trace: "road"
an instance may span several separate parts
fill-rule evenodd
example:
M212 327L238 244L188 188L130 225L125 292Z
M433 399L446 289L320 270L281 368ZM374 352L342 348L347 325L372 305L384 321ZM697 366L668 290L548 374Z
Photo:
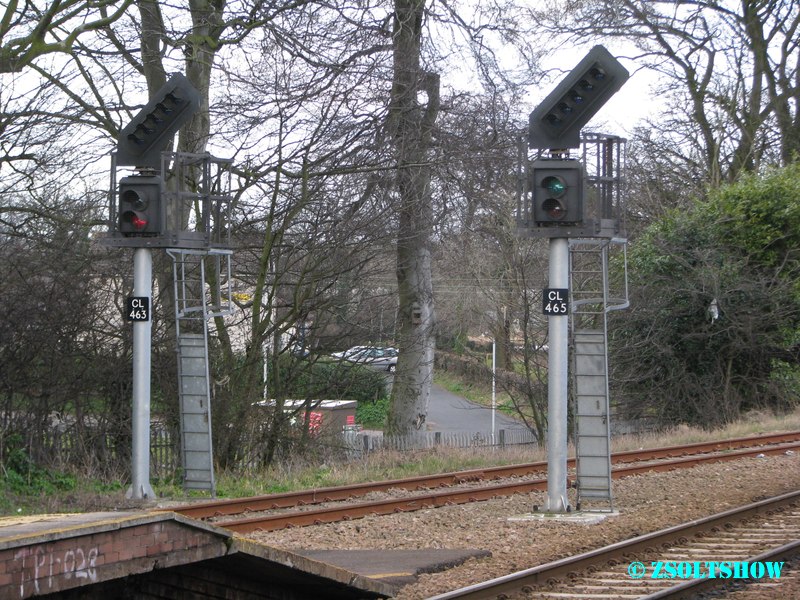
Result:
M492 423L492 409L476 404L459 395L452 393L438 385L432 383L430 399L425 425L425 430L430 431L475 433L480 432L490 432ZM522 422L507 416L499 411L495 412L495 431L504 430L527 431L526 427ZM394 378L393 374L385 373L387 384L391 394L391 387Z
M434 384L431 389L431 395L426 422L427 430L432 431L455 432L487 432L491 430L492 416L491 408L484 407L473 403L466 399L450 392L439 386ZM496 430L526 430L524 424L496 411Z

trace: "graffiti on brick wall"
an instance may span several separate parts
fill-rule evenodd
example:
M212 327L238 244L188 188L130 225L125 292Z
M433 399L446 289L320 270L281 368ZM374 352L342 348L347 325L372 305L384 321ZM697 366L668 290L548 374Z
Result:
M98 546L88 547L78 546L64 550L49 549L44 545L23 548L13 556L15 561L21 561L21 578L19 586L19 597L23 598L35 594L47 593L61 589L60 582L75 579L90 582L97 581L96 563L99 552Z

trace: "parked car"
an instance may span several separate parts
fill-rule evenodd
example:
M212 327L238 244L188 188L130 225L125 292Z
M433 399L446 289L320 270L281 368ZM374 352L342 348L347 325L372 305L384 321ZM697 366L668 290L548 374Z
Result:
M354 356L359 354L365 350L371 348L367 346L355 346L344 351L332 353L333 357L341 359L346 359L351 356Z
M398 350L394 348L388 347L356 346L341 352L333 353L332 356L341 360L383 368L385 370L391 373L395 371L397 362Z

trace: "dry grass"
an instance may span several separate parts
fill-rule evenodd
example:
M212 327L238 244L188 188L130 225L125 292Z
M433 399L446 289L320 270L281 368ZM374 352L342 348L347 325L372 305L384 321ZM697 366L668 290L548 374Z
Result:
M800 430L800 406L792 412L785 414L777 415L765 412L753 412L722 429L710 431L699 428L682 425L663 432L621 436L612 441L613 451L620 451L688 444L698 442L754 436L761 434Z
M299 489L327 487L369 481L404 478L419 475L493 466L546 460L545 449L531 446L518 446L501 451L482 448L456 449L438 448L424 451L408 452L385 451L372 453L364 460L347 463L332 460L320 465L299 464L283 465L257 471L217 474L218 497L243 497ZM28 495L6 493L0 504L0 514L27 514L47 512L69 512L132 508L157 502L183 502L200 494L186 495L176 484L152 482L159 498L144 502L124 499L125 486L117 482L90 481L83 477L76 477L79 486L68 490L49 490ZM721 430L710 431L684 426L663 433L621 436L611 441L614 451L677 445L703 441L751 436L763 433L800 430L800 408L783 416L755 412Z
M247 474L222 474L219 480L222 493L227 496L243 496L274 491L333 486L379 480L396 479L420 475L527 462L544 461L546 457L545 449L533 446L516 446L501 451L484 448L455 449L441 448L411 452L381 451L372 453L364 460L346 463L332 461L323 465L286 465L272 468L265 472L255 472ZM621 451L687 444L696 442L752 436L764 433L800 430L800 408L783 416L764 413L753 413L723 429L710 431L684 425L665 432L620 436L612 440L612 451ZM254 489L251 484L257 482L270 482L270 490L261 485ZM574 448L570 447L567 452L574 456Z

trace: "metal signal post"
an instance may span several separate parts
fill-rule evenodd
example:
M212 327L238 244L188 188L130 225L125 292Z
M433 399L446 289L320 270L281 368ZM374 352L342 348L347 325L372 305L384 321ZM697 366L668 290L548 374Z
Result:
M150 454L151 341L152 319L138 320L133 322L133 368L132 471L132 481L126 497L139 499L155 497L149 479ZM152 251L148 248L137 248L134 253L134 296L148 298L152 307Z
M569 511L567 496L567 462L568 428L567 402L568 394L568 368L569 314L550 314L548 318L548 407L547 466L548 480L545 511L559 513ZM567 238L551 238L549 244L549 287L554 288L569 288L569 246Z

